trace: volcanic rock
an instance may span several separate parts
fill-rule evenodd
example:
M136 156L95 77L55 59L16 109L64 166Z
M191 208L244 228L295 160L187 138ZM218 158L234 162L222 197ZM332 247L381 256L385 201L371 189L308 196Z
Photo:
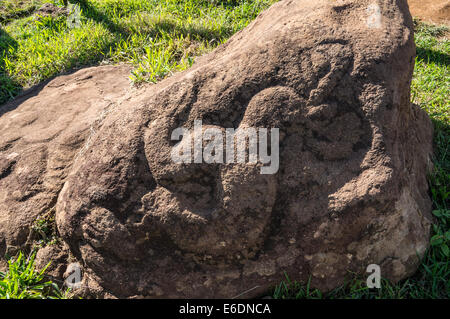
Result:
M37 217L51 209L56 210L56 223L59 234L83 269L83 293L92 296L174 298L250 297L262 294L285 278L306 282L311 277L312 286L327 290L342 284L349 272L364 273L369 264L379 264L383 277L396 281L414 273L428 246L431 210L426 177L432 150L432 125L425 113L410 103L410 87L415 55L412 20L405 0L313 1L284 0L273 5L247 27L211 53L201 58L188 70L147 88L131 91L127 80L115 66L92 68L52 81L35 96L9 106L0 119L0 254L10 246L22 247L30 243L29 229ZM170 155L174 145L170 135L177 128L193 129L196 120L201 120L205 127L224 129L249 127L279 129L279 170L274 174L260 174L261 163L175 163Z

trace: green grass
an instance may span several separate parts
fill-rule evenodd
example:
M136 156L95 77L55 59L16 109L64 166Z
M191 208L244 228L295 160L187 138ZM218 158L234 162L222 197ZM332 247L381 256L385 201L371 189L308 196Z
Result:
M127 63L134 66L129 78L136 84L159 81L173 73L190 67L196 57L211 50L227 40L231 35L243 28L261 12L277 0L98 0L68 0L80 4L79 24L72 26L67 24L67 17L63 14L37 18L33 12L44 3L52 3L62 8L62 0L2 0L0 4L0 104L14 98L24 89L60 74L83 66L110 63ZM429 177L430 193L433 200L433 212L436 218L432 231L431 246L417 272L414 276L395 285L383 280L382 289L366 289L364 279L352 278L345 285L326 294L310 288L308 284L291 283L288 279L275 289L274 296L278 298L448 298L450 294L449 248L450 244L449 220L450 170L450 113L449 109L450 83L449 69L450 55L450 41L444 36L449 34L447 28L416 23L416 40L418 53L412 86L412 99L429 114L435 125L435 152L434 159L435 169ZM34 227L43 242L49 241L48 220L38 220Z
M57 285L45 279L45 275L46 267L40 271L36 271L34 264L35 254L31 254L27 259L21 252L16 258L13 258L8 261L8 269L6 273L0 272L0 299L62 299L66 298L67 293L62 293Z
M101 63L128 63L135 66L130 77L137 84L144 82L156 82L174 72L183 70L191 66L195 57L211 50L223 42L236 32L244 27L275 0L244 1L178 0L102 0L78 1L82 10L79 27L69 27L65 15L44 17L39 19L30 12L31 4L14 5L8 0L0 9L0 15L4 21L0 27L0 75L1 79L0 104L17 95L20 91L63 72L83 66ZM61 1L37 1L32 1L37 8L40 3L49 2L61 6ZM18 19L10 19L15 15Z

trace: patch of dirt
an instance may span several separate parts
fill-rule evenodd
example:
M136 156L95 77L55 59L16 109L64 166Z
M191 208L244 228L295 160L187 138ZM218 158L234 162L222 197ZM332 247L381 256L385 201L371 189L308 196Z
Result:
M450 0L408 0L409 7L412 15L424 21L430 22L438 24L443 24L450 25Z
M39 18L44 17L51 16L55 18L61 15L67 15L67 9L56 6L50 3L45 3L35 12L35 16Z

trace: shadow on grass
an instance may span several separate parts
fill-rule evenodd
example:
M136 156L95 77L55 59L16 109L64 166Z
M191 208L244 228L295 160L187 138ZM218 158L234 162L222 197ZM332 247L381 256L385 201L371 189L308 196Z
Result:
M434 63L442 66L446 66L450 65L450 55L437 51L425 48L417 47L416 50L417 53L417 57L421 60L425 61L427 63Z
M50 80L45 81L22 92L23 87L16 81L10 77L5 67L5 59L9 54L10 49L16 49L18 44L9 34L0 27L0 117L6 113L13 110L26 100L37 95Z
M435 173L433 177L430 181L431 195L434 205L433 209L450 209L450 134L450 122L432 117L432 120L434 128L434 136L433 140L434 148L434 159Z
M0 27L0 105L6 102L15 96L21 91L22 87L15 81L10 77L6 69L5 64L5 59L9 54L9 49L17 49L17 42L5 31Z
M36 6L33 4L29 4L22 8L20 8L13 12L0 12L0 23L6 24L14 20L15 19L22 18L30 15L36 10Z
M99 11L86 0L78 0L74 1L68 1L79 5L83 12L83 16L105 26L110 32L114 34L118 34L121 36L126 38L129 34L124 28L119 25L115 23L106 15Z

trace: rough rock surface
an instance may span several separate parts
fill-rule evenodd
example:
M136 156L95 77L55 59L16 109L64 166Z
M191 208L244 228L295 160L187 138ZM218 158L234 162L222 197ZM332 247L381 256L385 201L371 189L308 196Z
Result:
M128 80L129 68L124 66L118 67L107 66L103 67L85 69L74 74L60 77L46 84L34 88L14 101L0 107L0 253L2 257L6 251L10 255L27 242L31 241L30 227L38 217L48 213L55 207L56 201L73 163L79 155L81 150L89 142L88 137L93 134L106 115L121 99L126 98L130 85Z
M283 279L285 271L293 280L306 281L311 274L313 286L328 290L342 283L349 271L362 272L372 263L381 265L382 276L398 280L413 273L428 245L431 205L427 193L426 174L430 164L432 132L431 124L425 113L410 104L410 86L415 54L411 19L406 0L312 1L284 1L274 4L246 28L210 54L199 59L193 67L153 86L131 93L112 67L83 70L71 76L53 81L37 95L0 117L0 254L10 246L26 245L29 226L39 214L54 208L59 233L83 268L84 293L96 296L136 297L255 297ZM177 127L191 128L198 118L207 126L223 128L259 127L280 129L280 169L275 175L260 175L259 164L175 164L169 156L172 148L171 133Z

